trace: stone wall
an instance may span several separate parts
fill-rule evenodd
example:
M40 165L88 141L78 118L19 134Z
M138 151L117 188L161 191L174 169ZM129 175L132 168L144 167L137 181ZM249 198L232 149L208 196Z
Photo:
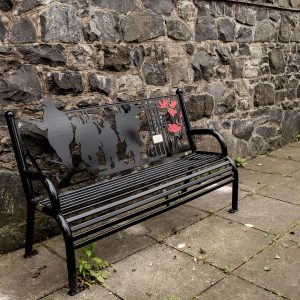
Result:
M25 205L2 112L9 108L17 110L19 114L33 114L38 112L41 98L47 94L57 100L57 105L62 108L147 97L173 93L178 86L186 90L187 107L193 124L216 129L223 134L229 146L231 155L252 156L258 155L289 141L300 132L299 100L300 96L299 76L300 64L300 0L246 0L240 1L160 0L0 0L0 106L0 251L11 249L23 242ZM49 224L44 230L53 230Z

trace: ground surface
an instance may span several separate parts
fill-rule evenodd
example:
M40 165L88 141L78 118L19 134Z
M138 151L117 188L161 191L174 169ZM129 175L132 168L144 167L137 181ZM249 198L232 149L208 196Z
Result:
M30 259L22 259L23 249L0 257L0 300L54 299L96 299L111 300L122 299L131 300L154 299L165 300L169 299L236 300L300 299L300 142L298 142L249 161L244 169L240 169L240 210L234 214L228 213L231 197L231 187L225 187L181 207L98 242L96 251L97 255L109 261L113 265L109 270L110 275L104 286L96 285L72 298L66 294L67 276L63 242L59 236L35 246L40 254Z

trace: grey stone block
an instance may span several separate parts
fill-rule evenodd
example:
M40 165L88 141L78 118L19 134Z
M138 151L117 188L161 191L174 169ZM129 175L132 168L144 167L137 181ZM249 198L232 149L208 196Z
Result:
M187 110L191 119L191 121L194 121L205 117L209 118L212 114L214 106L214 104L213 97L207 94L203 94L205 95L191 95L189 100L186 103Z
M223 18L218 20L218 38L222 41L226 42L230 42L234 41L235 35L235 22L232 20L228 18Z
M121 21L121 26L123 33L124 40L128 42L141 42L161 36L165 34L164 21L161 15L152 12L146 11L141 12L133 12L125 16Z
M0 41L3 41L6 35L6 28L4 24L1 20L0 18Z
M2 0L0 4L0 10L4 12L8 12L8 11L12 10L14 3L14 1L12 0Z
M208 40L216 40L218 37L217 28L215 20L213 17L210 13L207 7L201 4L198 8L198 16L196 24L195 34L195 38L197 42Z
M150 59L144 62L142 69L146 84L151 85L160 86L164 86L167 82L166 67L162 64L158 64L158 62L154 60Z
M138 7L136 3L136 0L125 0L121 1L117 0L92 0L92 4L97 7L105 8L113 10L119 13L129 13L127 12L138 10Z
M200 50L196 53L195 53L192 59L192 65L195 71L195 81L202 79L204 79L208 81L211 80L215 73L214 68L214 64L215 64L214 60L212 56L206 52L202 50Z
M111 78L107 77L108 76L103 76L93 73L92 72L89 76L89 84L91 91L97 91L105 94L109 94L111 89L112 82Z
M99 65L101 69L106 69L112 71L116 71L118 72L128 70L130 69L132 63L131 62L130 48L126 45L106 45L100 47L99 50L104 52L103 53L103 65Z
M67 60L67 58L64 47L61 45L55 45L42 44L38 45L35 45L31 46L31 45L17 47L17 49L23 56L23 58L32 64L41 64L53 66L61 66L66 64Z
M252 120L235 120L232 127L232 133L237 137L241 139L248 140L249 140L252 135L252 133L254 129L254 124Z
M174 8L174 4L173 4L172 0L142 0L142 2L145 8L152 10L157 13L160 14L166 15L166 16L170 15Z
M174 39L177 40L188 40L191 38L192 34L191 30L183 21L179 20L167 20L167 33L169 37Z
M90 41L96 41L98 40L104 42L112 42L117 43L121 40L121 36L119 30L119 21L117 13L106 11L96 11L90 18L88 26L86 30L88 37Z
M277 33L276 27L272 21L268 20L263 20L256 23L255 30L254 41L257 42L267 42L274 41L276 37Z
M241 5L240 4L237 8L235 18L236 16L236 21L237 21L243 24L250 25L254 25L256 20L256 11L253 9L249 7Z
M36 70L33 66L27 65L23 65L20 69L16 70L13 74L6 77L0 79L0 100L21 102L22 101L32 101L37 100L41 98L41 87L38 75Z
M48 75L47 82L48 88L51 93L57 95L78 94L82 92L83 90L82 74L80 72L66 71L64 72L52 72L52 73Z
M41 37L44 42L59 42L74 43L79 42L83 39L82 30L82 21L78 16L75 8L70 6L65 6L55 3L57 4L52 4L40 15L41 29Z
M286 61L285 56L283 51L279 49L273 49L269 54L270 69L273 74L283 73L285 71Z
M15 22L11 30L10 39L10 41L14 43L27 42L34 42L37 40L37 36L36 29L33 22L28 18L26 17L22 17L17 21Z
M275 102L275 90L273 85L269 83L259 83L255 88L255 94L254 105L257 107L262 106L273 105Z

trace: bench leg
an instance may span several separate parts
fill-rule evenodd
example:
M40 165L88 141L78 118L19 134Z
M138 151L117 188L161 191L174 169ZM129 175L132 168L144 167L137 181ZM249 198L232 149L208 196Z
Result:
M67 266L68 270L69 286L69 290L68 294L72 296L77 294L79 292L78 288L78 284L76 270L75 250L74 249L73 242L71 246L67 243L65 243L66 247Z
M57 221L62 231L64 237L66 254L68 272L69 286L69 290L68 294L72 296L77 294L81 290L78 290L78 284L76 270L76 265L75 252L74 245L71 232L69 227L67 223L63 217L59 215L58 217L57 215Z
M232 165L233 169L234 179L232 186L232 207L229 211L229 213L233 213L237 211L238 211L238 196L239 190L238 192L239 180L238 171L235 165L235 164Z
M33 250L33 246L34 226L35 220L36 204L34 203L29 203L27 209L27 214L26 233L25 252L24 257L27 258L31 257L37 254L38 252L35 250Z

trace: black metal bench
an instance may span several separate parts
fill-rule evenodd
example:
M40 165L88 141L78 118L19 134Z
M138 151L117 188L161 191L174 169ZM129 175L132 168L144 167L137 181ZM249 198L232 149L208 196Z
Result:
M238 173L234 163L228 156L227 148L221 136L211 129L191 129L185 106L182 91L177 89L176 95L136 101L81 108L62 112L55 107L55 103L48 98L43 101L44 109L40 119L32 118L16 118L10 110L5 114L28 206L25 257L29 257L37 253L33 248L33 237L35 213L37 209L54 218L61 229L65 242L69 282L69 295L75 295L78 290L76 271L75 250L99 239L164 212L228 184L233 183L232 204L231 212L238 210ZM212 135L219 142L221 149L220 153L197 151L194 138L197 135ZM46 196L41 193L44 188ZM42 184L43 189L36 184Z

